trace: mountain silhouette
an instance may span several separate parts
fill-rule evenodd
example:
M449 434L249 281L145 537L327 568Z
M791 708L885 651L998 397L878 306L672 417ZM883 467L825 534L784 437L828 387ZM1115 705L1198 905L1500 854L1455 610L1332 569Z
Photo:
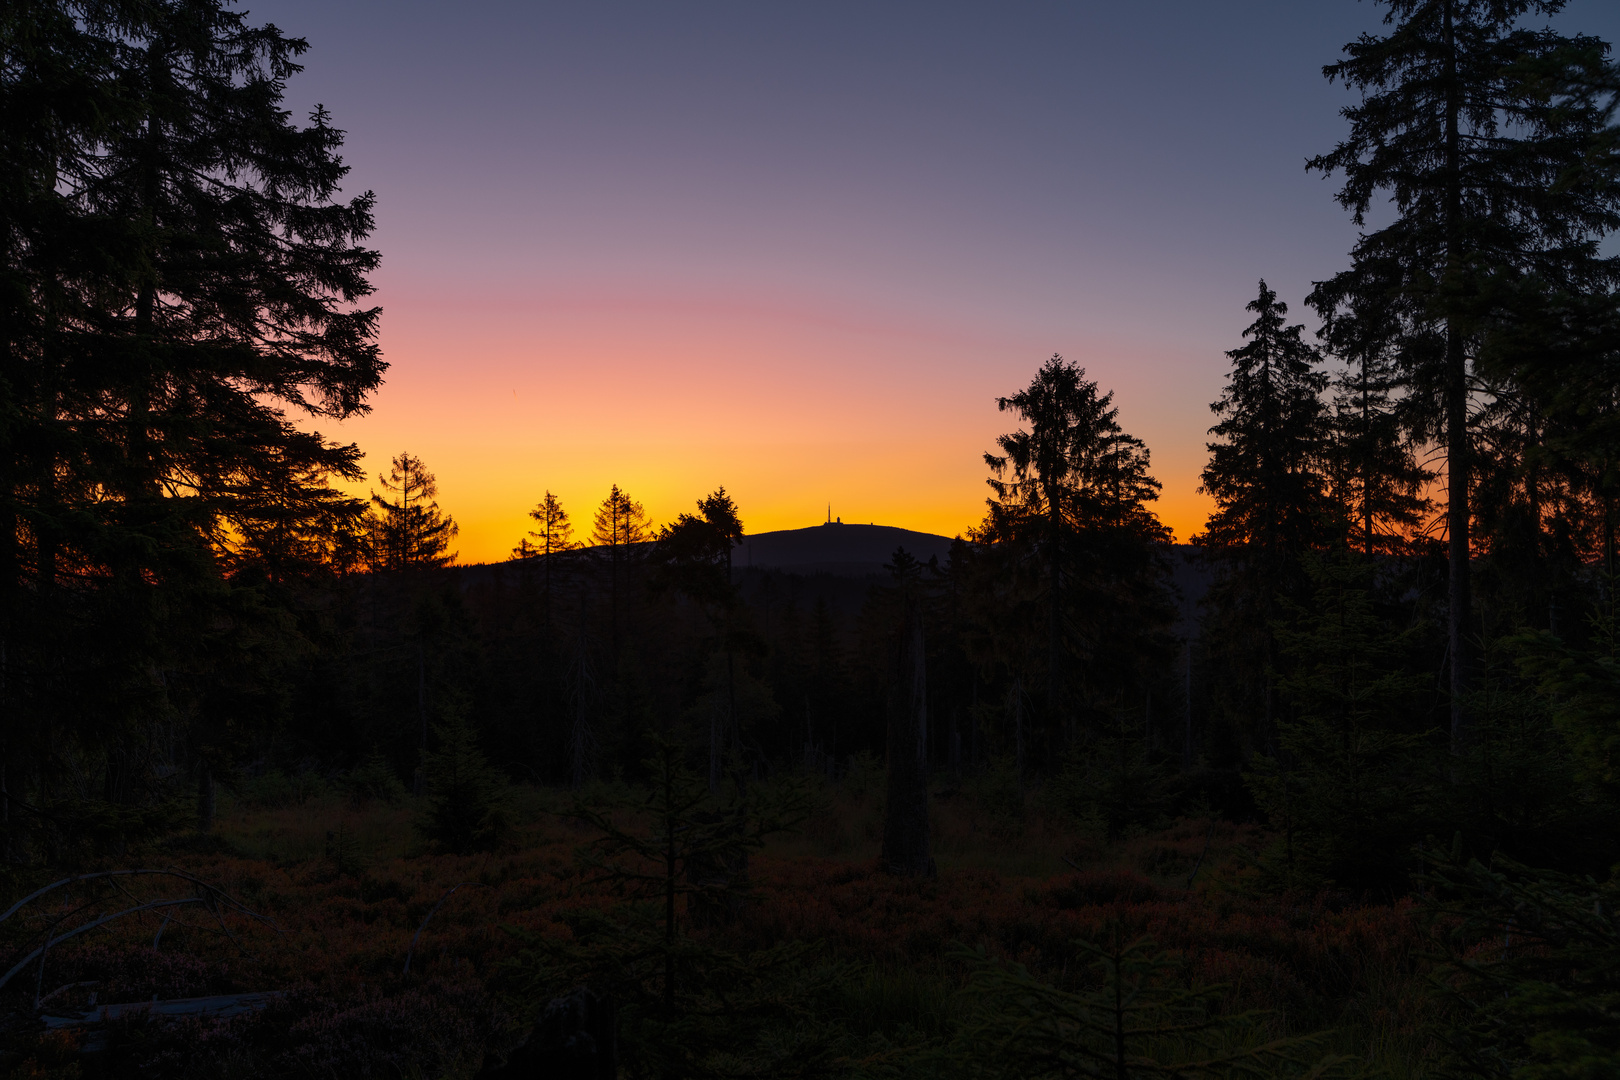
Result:
M771 569L800 574L824 573L841 576L864 576L884 573L883 567L900 546L922 562L936 555L942 564L947 558L952 538L890 526L833 523L802 528L759 533L745 536L733 555L733 565L740 568Z

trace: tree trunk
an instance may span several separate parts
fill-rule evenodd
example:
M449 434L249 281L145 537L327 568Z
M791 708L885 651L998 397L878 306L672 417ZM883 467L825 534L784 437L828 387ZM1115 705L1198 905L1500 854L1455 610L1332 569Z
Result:
M926 675L921 616L917 599L908 596L905 601L905 614L897 660L896 691L890 715L887 744L888 781L881 863L890 874L911 877L934 877L935 861L930 857L926 750L927 742Z
M1061 548L1062 522L1060 506L1056 498L1052 497L1051 571L1049 621L1049 682L1048 725L1056 725L1059 721L1062 699L1061 654Z
M11 763L9 740L7 736L12 726L7 697L7 654L5 636L0 636L0 864L10 866L12 859L12 846L10 828L10 796L8 779ZM4 633L6 627L0 626L0 635Z
M1363 556L1370 560L1373 552L1373 451L1373 442L1370 425L1369 380L1368 366L1371 358L1365 355L1361 358L1362 476L1361 498L1363 525Z
M1458 321L1454 313L1447 318L1445 397L1446 421L1448 557L1448 634L1451 726L1450 745L1453 755L1464 752L1473 735L1464 701L1471 687L1467 634L1471 608L1470 564L1469 450L1467 432L1467 392L1465 347ZM1455 273L1462 267L1461 236L1460 102L1452 2L1445 3L1444 25L1449 65L1445 124L1447 188L1445 214L1447 271Z

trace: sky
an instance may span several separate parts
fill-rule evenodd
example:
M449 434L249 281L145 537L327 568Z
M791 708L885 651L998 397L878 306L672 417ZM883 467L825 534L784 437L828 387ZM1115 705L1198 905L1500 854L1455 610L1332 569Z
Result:
M1345 264L1356 230L1333 198L1337 183L1303 168L1342 137L1348 93L1320 75L1349 39L1378 27L1382 8L1354 0L1070 2L517 2L513 0L248 0L243 9L312 45L287 93L295 115L323 103L346 134L347 192L376 192L382 351L391 367L368 416L322 427L325 435L361 446L372 477L407 449L438 475L440 505L459 522L462 562L503 559L531 525L526 513L550 489L582 530L615 482L662 523L724 484L751 533L816 524L827 515L955 536L983 518L987 450L1017 422L995 406L1058 352L1115 395L1122 426L1148 443L1163 492L1157 511L1182 542L1201 528L1210 502L1196 491L1216 399L1262 277L1314 331L1302 296ZM1620 40L1620 4L1573 0L1557 25Z

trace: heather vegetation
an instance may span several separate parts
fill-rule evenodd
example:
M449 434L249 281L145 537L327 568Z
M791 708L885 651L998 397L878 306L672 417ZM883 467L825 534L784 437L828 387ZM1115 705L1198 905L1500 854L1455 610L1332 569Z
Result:
M664 524L618 484L589 515L545 490L506 562L458 565L455 524L427 462L402 451L359 500L360 453L301 424L361 414L384 372L369 295L371 196L340 200L341 136L321 109L298 125L281 106L305 44L206 0L16 5L0 13L0 241L5 254L0 312L0 1065L18 1077L487 1076L1608 1077L1620 1067L1614 908L1620 849L1615 435L1620 264L1601 243L1620 223L1615 74L1602 43L1537 27L1559 4L1387 0L1385 22L1325 71L1359 93L1343 142L1309 166L1333 177L1361 232L1345 270L1313 285L1308 329L1263 281L1234 326L1201 482L1216 509L1188 546L1159 521L1150 447L1125 430L1114 394L1058 355L996 403L1012 428L983 457L990 494L983 519L925 563L903 548L867 577L736 565L747 514L721 486Z

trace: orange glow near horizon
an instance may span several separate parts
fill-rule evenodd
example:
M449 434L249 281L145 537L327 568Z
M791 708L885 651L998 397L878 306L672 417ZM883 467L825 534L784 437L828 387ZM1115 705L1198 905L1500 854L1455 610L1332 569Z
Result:
M1052 349L940 320L885 318L844 305L808 306L702 297L608 297L579 290L538 291L525 296L387 294L383 344L392 368L370 414L327 433L362 446L371 488L392 454L408 449L438 476L440 505L461 526L456 548L464 564L503 560L533 524L526 514L549 488L568 510L578 538L588 532L594 510L614 482L642 503L654 524L669 520L721 484L736 499L749 533L810 526L824 520L827 504L846 522L872 522L946 535L960 534L981 520L986 493L982 455L1011 424L993 400L1024 385ZM1194 492L1203 446L1163 437L1184 407L1164 410L1148 400L1161 357L1126 356L1104 344L1067 352L1105 388L1116 388L1124 426L1148 439L1165 493L1156 509L1181 542L1202 526L1208 502Z

